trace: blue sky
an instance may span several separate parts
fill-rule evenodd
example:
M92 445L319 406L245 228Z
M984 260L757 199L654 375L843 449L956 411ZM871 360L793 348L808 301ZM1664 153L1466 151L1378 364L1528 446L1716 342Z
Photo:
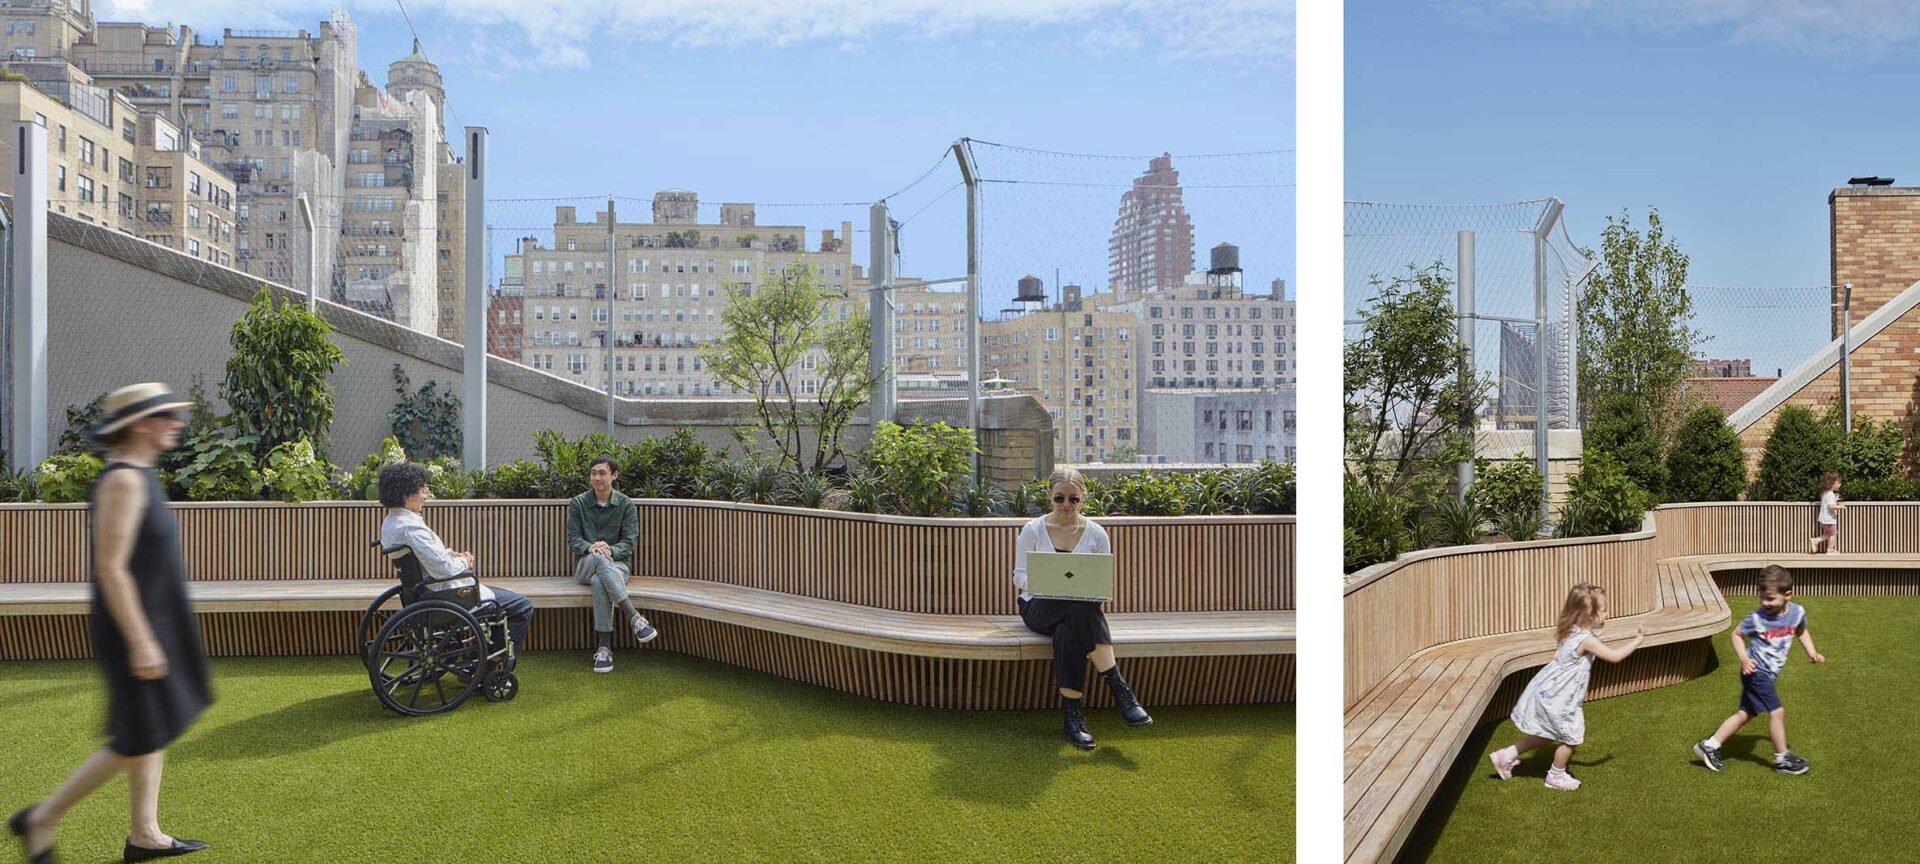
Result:
M1606 217L1627 208L1638 222L1655 205L1691 260L1691 283L1714 286L1823 286L1829 280L1827 194L1852 176L1878 174L1920 186L1920 115L1910 109L1920 78L1912 10L1907 4L1857 0L1814 5L1775 0L1620 0L1452 0L1448 2L1348 3L1346 22L1346 198L1406 202L1491 202L1559 195L1575 242L1595 246ZM1757 325L1708 319L1734 342L1760 335ZM1804 307L1818 296L1810 291L1744 294ZM1701 294L1706 306L1732 306L1733 293ZM1781 316L1819 320L1816 310Z
M914 181L960 136L1061 151L1106 154L1209 153L1293 148L1292 0L1236 0L1203 9L1171 0L910 0L881 4L838 0L783 5L737 0L697 3L668 0L410 0L406 5L427 51L446 75L452 108L449 124L488 125L493 143L489 198L646 195L669 186L694 189L704 202L869 202ZM1062 266L1065 280L1105 284L1106 240L1121 190L1092 187L1003 187L988 194L987 283L1010 296L1013 277ZM1250 281L1292 276L1292 189L1196 192L1215 206L1203 219L1196 204L1198 258L1221 238L1246 246ZM209 29L314 27L330 6L293 0L99 0L99 17L183 23ZM964 273L963 197L957 192L936 203L905 233L906 272L938 277ZM361 62L382 81L386 63L406 53L412 37L392 0L346 4L361 28ZM1123 184L1146 165L1135 161L1007 160L1025 178ZM864 207L765 208L761 223L806 223L812 240L844 219L865 227ZM1291 156L1239 165L1214 182L1291 181ZM551 224L551 203L496 206L489 221L503 229ZM901 220L960 178L950 163L895 208ZM645 202L620 201L622 215L644 213ZM865 259L865 234L859 234L855 261Z

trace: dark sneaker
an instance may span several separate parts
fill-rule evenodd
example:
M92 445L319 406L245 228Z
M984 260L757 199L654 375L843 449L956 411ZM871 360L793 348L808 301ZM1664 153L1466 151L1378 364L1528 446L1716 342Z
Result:
M600 648L595 651L592 660L592 671L596 673L606 673L613 670L613 660L611 650L607 648Z
M657 630L641 615L635 614L630 621L631 630L637 643L643 644L651 641L659 635Z
M1774 772L1791 775L1800 775L1806 773L1810 768L1809 763L1798 755L1790 752L1774 758Z
M1709 769L1716 772L1721 772L1725 766L1718 747L1707 747L1704 741L1694 745L1693 752L1702 762Z

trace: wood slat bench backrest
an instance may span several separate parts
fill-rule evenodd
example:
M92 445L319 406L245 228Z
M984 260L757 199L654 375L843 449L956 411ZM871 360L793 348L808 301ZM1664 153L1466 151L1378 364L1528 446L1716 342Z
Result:
M702 579L902 611L947 614L1012 614L1015 610L1010 578L1020 519L907 519L716 503L640 501L641 543L636 552L636 575ZM1117 560L1115 612L1255 611L1293 609L1293 517L1101 518L1113 539ZM196 580L392 579L391 566L369 546L384 512L377 505L355 502L303 504L175 504L187 553L189 577ZM474 551L482 573L496 578L569 575L573 560L564 543L565 501L461 501L430 504L425 519L452 547ZM0 582L85 582L89 554L83 505L0 505Z

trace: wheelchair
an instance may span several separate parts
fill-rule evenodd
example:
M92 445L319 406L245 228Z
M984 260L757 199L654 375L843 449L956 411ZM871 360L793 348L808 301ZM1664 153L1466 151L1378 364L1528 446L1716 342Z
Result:
M385 708L405 716L427 716L455 709L478 691L489 702L512 701L520 686L513 670L515 655L505 614L492 600L481 600L478 580L471 575L434 584L425 579L422 565L409 546L386 548L377 540L371 542L393 563L400 583L385 590L372 602L359 621L358 635L361 655L376 696Z

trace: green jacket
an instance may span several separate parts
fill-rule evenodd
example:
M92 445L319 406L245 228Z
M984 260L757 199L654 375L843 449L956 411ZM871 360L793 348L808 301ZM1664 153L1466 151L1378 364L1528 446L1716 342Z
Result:
M618 563L631 559L638 536L637 508L631 499L616 489L611 492L607 506L599 505L593 491L590 489L569 501L566 530L569 549L578 557L585 556L593 543L604 541L612 547L612 559Z

